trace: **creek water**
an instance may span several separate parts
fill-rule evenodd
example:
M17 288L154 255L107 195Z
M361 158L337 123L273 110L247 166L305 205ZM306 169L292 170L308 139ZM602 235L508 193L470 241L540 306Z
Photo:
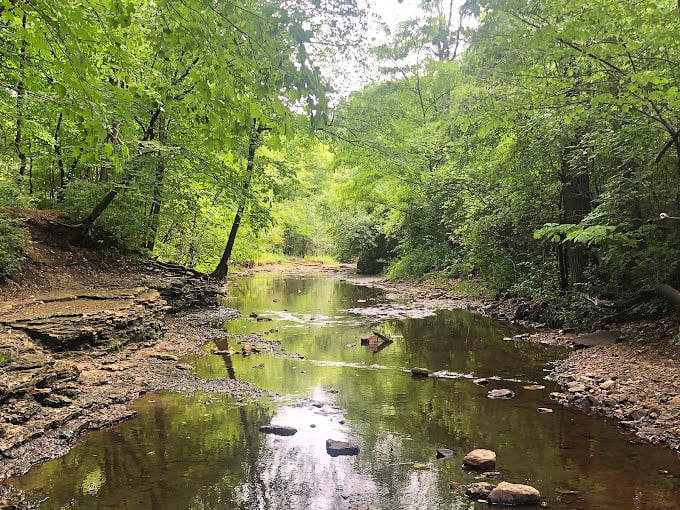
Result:
M488 505L466 499L461 489L451 490L451 481L464 485L478 480L461 469L461 457L476 447L496 450L502 480L536 486L551 509L569 510L680 509L680 461L671 450L645 444L619 430L614 422L556 406L548 398L557 387L545 378L551 361L566 355L566 351L554 347L502 340L519 332L512 327L463 310L440 310L432 313L393 301L381 290L354 285L328 275L297 276L261 275L236 279L228 306L238 308L245 317L223 325L231 333L260 333L281 343L286 353L189 357L198 377L239 377L278 394L271 398L239 401L212 394L154 393L132 404L139 416L113 428L88 434L68 455L33 468L27 475L9 481L50 509L82 508L149 509L482 509ZM347 440L359 445L359 455L332 457L325 450L326 439ZM260 433L258 427L270 423L297 427L296 435L284 437ZM359 338L375 330L393 338L394 343L362 347ZM489 399L488 390L510 388L516 395L508 400ZM417 380L409 374L412 367L428 368L434 376ZM454 458L435 459L438 447L456 451ZM233 342L206 346L223 350L240 348ZM272 321L258 321L247 317L252 311ZM486 386L476 385L473 378L490 378ZM538 390L523 389L532 383L546 387ZM538 407L553 408L553 413L540 414Z

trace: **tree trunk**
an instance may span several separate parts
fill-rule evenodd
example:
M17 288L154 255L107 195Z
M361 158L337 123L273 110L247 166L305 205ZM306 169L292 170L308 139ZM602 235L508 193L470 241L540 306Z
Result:
M254 118L249 139L248 154L246 170L246 177L242 187L244 194L235 216L229 235L225 249L217 266L211 274L212 277L218 280L224 280L228 272L228 266L232 251L246 204L246 193L248 190L254 166L255 155L262 129L257 127L257 119Z
M122 182L113 189L96 205L91 213L82 223L82 228L89 234L93 224L110 204L118 193L118 191L130 183L133 177L132 171L124 177ZM141 141L148 141L154 139L154 132L159 118L164 110L159 104L152 114L148 124L144 131ZM196 57L179 76L175 75L175 78L172 83L176 85L180 84L190 73L193 68L198 62L200 58ZM113 130L107 134L117 139L117 128L115 125ZM187 92L172 99L178 101L186 96Z
M81 229L86 236L90 236L93 225L114 199L120 190L128 185L132 180L134 176L134 169L130 168L124 175L120 182L102 198L102 200L96 204L91 212L81 223ZM160 106L152 115L148 126L145 131L141 141L148 141L152 139L155 126L161 112ZM137 158L141 153L141 146L138 150ZM133 161L132 167L139 163Z
M16 130L14 142L15 151L19 159L19 175L18 180L20 185L26 173L27 165L27 157L22 148L23 124L23 113L25 93L25 85L23 80L23 76L25 67L26 49L26 40L24 39L21 44L19 55L19 67L18 71L19 77L16 90ZM25 31L27 18L25 12L22 19L22 27Z
M578 150L578 136L573 146L565 147L562 158L559 178L562 184L560 199L560 224L577 224L591 211L592 197L590 189L589 162L579 157L574 159L573 154L574 150ZM560 247L563 251L557 259L560 266L560 283L562 291L572 290L575 284L581 281L588 257L588 249L580 243L566 242Z
M160 216L161 204L164 176L166 168L165 163L165 159L163 153L159 150L157 154L158 159L156 168L151 207L149 213L149 230L145 247L150 251L153 252L155 245ZM159 120L158 141L164 145L167 140L168 125L162 116Z

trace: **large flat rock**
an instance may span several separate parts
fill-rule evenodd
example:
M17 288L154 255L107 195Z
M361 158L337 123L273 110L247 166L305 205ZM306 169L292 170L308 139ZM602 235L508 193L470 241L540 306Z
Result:
M0 306L0 325L26 333L31 339L39 341L54 350L64 350L81 347L85 344L94 345L103 345L110 342L123 343L130 341L143 341L157 338L162 331L163 321L167 307L165 302L157 291L142 287L124 288L59 291L19 301L7 302Z

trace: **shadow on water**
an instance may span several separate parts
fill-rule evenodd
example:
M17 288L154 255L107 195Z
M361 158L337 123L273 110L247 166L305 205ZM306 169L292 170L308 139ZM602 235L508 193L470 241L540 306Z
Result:
M539 345L502 341L516 330L464 310L418 311L419 318L382 319L364 311L392 306L380 290L358 287L328 276L290 277L268 275L240 279L232 301L246 316L252 311L272 321L244 318L224 325L230 332L247 333L276 330L266 336L280 341L288 353L298 352L304 359L273 355L193 357L196 375L203 377L237 377L282 394L281 398L242 403L215 395L151 394L133 404L140 416L109 430L93 433L63 458L42 465L11 483L47 499L40 508L201 509L343 509L347 508L450 509L482 509L487 504L471 502L448 486L452 480L462 484L476 481L474 475L460 470L461 458L468 450L481 447L496 450L503 480L537 486L550 508L591 510L678 509L680 464L672 451L639 443L618 430L615 423L554 406L547 396L556 387L543 379L550 360L566 355L564 351ZM357 457L330 457L325 451L325 439L349 440L361 447ZM375 329L396 340L379 351L360 345L359 338ZM299 429L293 437L260 434L258 427L269 422ZM508 400L489 400L488 390L510 388L516 396ZM415 366L428 368L438 376L415 380L408 370ZM444 447L457 451L455 458L435 460L436 449ZM535 391L523 389L529 383L539 383L546 388ZM472 383L478 376L491 379L485 387ZM537 407L553 407L553 413L538 414ZM237 348L232 338L219 349Z

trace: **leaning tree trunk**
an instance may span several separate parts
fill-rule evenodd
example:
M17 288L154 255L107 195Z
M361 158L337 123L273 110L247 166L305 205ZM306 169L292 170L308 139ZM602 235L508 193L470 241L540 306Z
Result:
M91 212L81 223L80 228L83 234L89 237L91 234L92 228L95 222L108 207L115 198L120 190L126 187L132 180L134 176L134 167L139 164L138 160L133 160L132 165L124 175L120 182L115 185L94 207ZM141 143L153 139L155 127L162 110L160 105L152 115L148 125L140 142L140 146L138 150L137 159L141 156Z
M238 208L231 228L225 249L219 262L215 269L211 274L212 277L219 280L223 280L227 276L229 262L246 203L246 196L250 183L254 166L255 154L259 143L260 133L264 130L258 127L256 118L253 122L249 139L248 154L246 169L246 177L242 187L244 195Z

